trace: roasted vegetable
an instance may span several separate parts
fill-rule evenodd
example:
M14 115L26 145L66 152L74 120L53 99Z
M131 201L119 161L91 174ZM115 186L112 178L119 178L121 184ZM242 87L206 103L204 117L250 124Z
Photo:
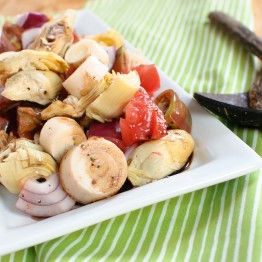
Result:
M67 10L62 17L54 20L47 23L42 27L42 31L39 35L29 47L31 49L37 50L48 51L52 52L62 57L64 57L66 51L73 42L74 36L73 38L74 21L75 23L76 12L72 10Z
M19 106L18 108L17 106L17 128L18 136L33 140L35 132L42 127L43 123L42 124L41 113L41 109L33 107L23 107Z
M128 178L134 186L139 186L158 180L167 176L175 172L180 170L184 167L193 151L194 147L194 141L190 134L183 130L177 130L170 130L166 136L162 138L157 140L153 140L146 142L138 146L132 153L128 161L129 164L128 169Z
M123 110L130 100L138 90L140 86L140 81L137 73L133 71L128 74L114 74L108 79L107 86L103 92L87 107L86 113L89 117L97 120L101 122L109 121L115 118L120 116L123 112Z

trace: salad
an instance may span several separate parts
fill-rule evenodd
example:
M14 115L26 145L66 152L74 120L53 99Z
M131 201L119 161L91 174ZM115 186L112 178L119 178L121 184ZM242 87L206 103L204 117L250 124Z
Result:
M79 204L84 205L106 198L118 193L128 183L135 187L147 184L183 170L187 164L194 149L194 140L190 134L192 122L190 112L174 91L170 89L155 96L160 87L160 80L157 68L154 64L148 64L140 52L127 50L121 35L113 29L101 34L80 36L75 33L74 25L76 14L75 10L68 10L59 17L49 17L41 13L24 13L16 17L15 23L7 22L3 26L0 43L0 183L11 193L17 195L16 209L36 217L49 217L70 210Z

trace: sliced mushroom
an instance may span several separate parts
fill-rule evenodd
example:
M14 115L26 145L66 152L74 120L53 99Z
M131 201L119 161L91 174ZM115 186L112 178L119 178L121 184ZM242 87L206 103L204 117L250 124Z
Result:
M40 135L40 143L43 147L45 151L52 155L57 162L59 162L65 153L72 147L79 144L87 139L85 134L83 130L78 123L74 120L70 118L64 117L55 117L50 119L46 122L41 130Z
M63 158L60 165L60 177L63 188L70 196L78 202L85 204L99 200L108 197L117 193L124 183L127 177L127 163L123 152L114 144L102 138L92 137L86 141L70 149L66 155Z

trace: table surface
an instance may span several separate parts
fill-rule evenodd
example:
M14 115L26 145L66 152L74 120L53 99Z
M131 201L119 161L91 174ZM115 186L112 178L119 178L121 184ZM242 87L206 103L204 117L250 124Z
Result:
M75 1L67 0L60 0L56 1L50 0L41 1L29 0L25 1L17 0L10 0L8 1L4 0L0 0L0 14L5 15L14 15L26 11L52 12L56 12L62 10L70 8L77 9L82 8L88 0L73 0ZM254 22L255 30L258 35L262 37L262 18L261 14L262 6L262 0L251 0L252 2L254 17Z

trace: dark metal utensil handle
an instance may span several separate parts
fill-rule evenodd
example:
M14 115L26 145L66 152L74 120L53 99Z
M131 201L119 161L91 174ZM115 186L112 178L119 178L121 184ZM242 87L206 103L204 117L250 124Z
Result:
M231 34L234 38L238 39L243 46L244 47L250 52L255 55L260 59L262 60L262 39L258 37L255 33L250 30L245 26L241 23L230 16L222 12L218 11L214 11L209 14L209 18L211 22L218 24L227 32Z

